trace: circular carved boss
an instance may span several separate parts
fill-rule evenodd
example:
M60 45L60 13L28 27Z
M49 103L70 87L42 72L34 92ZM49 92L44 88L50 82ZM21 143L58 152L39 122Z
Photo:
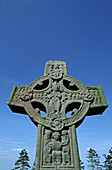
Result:
M48 127L52 128L51 126L51 120L49 116L49 105L47 101L46 103L45 96L42 97L43 94L46 94L46 92L49 92L50 94L50 89L52 86L52 80L46 76L35 81L27 87L26 94L24 94L24 100L23 98L24 103L24 107L27 113L33 122L37 125L38 123L47 127ZM60 128L54 128L53 129L57 130L61 130L64 126L69 126L73 124L75 124L85 117L86 114L89 109L90 104L92 99L92 97L89 93L86 87L80 82L76 79L72 77L68 76L65 76L59 83L60 90L62 91L62 96L63 94L63 92L70 94L71 98L67 99L63 105L61 112L63 114L65 114L67 106L71 104L72 103L80 103L80 105L79 109L68 118L65 116L66 117L62 117L62 127L60 124ZM45 111L47 113L46 116L47 117L42 117L39 112L40 106L36 109L32 106L33 101L41 104L41 106L44 106L41 110ZM39 94L41 97L36 96L36 94ZM25 96L27 96L27 100L25 100ZM29 100L28 97L29 96Z

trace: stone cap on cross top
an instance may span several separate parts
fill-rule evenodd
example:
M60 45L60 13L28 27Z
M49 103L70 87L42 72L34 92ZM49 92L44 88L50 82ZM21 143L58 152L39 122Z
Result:
M79 81L76 79L68 75L67 67L65 62L63 61L57 60L55 61L51 60L46 63L45 69L44 76L36 80L28 86L24 86L18 87L14 86L13 90L8 103L9 106L12 111L18 113L27 114L36 125L40 124L47 127L53 129L51 130L59 131L63 129L63 127L71 126L71 125L75 124L77 128L84 119L86 115L87 116L102 114L104 110L108 107L102 88L102 86L96 87L87 87ZM41 116L40 111L40 110L46 112L46 116L45 117ZM66 115L69 111L73 111L70 117L66 117Z

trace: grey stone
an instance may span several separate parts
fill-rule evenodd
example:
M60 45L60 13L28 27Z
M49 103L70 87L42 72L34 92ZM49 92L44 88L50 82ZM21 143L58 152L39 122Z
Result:
M68 76L67 67L65 61L51 61L46 62L45 72L43 77L36 80L27 87L26 86L18 87L18 89L15 85L8 103L9 106L12 111L15 112L29 115L30 118L33 122L38 128L37 146L36 153L35 170L80 170L80 165L78 149L77 138L76 133L76 129L82 122L86 116L102 114L103 112L108 106L101 86L97 87L87 87L75 78ZM42 116L40 111L44 111L47 115L44 117ZM72 113L70 117L65 116L70 110Z

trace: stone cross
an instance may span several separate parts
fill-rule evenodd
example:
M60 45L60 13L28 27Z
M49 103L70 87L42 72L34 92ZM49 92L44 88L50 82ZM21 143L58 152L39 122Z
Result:
M28 86L23 86L17 88L15 85L10 98L8 104L12 112L20 113L28 115L35 125L38 126L38 132L36 153L35 170L80 170L80 163L76 133L76 129L82 122L86 116L102 114L103 112L108 106L105 99L103 91L101 86L97 87L87 87L80 82L76 79L68 75L66 63L63 61L58 61L60 60L55 61L51 60L46 63L45 71L44 76L36 80ZM47 114L44 118L41 114L41 110ZM71 115L67 118L66 114L71 112Z

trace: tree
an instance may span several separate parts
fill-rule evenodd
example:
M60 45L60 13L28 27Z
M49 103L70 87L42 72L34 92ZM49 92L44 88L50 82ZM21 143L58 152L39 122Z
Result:
M95 170L95 169L99 170L103 169L102 168L101 169L102 165L100 165L100 158L96 151L94 149L90 148L87 152L87 160L88 158L87 162L89 163L88 166L90 168L92 169L90 170Z
M80 165L81 169L84 169L84 162L83 164L82 160L80 160Z
M112 146L109 150L109 154L108 155L104 154L103 155L105 159L106 160L102 163L104 163L103 168L104 166L105 170L112 170Z
M18 169L21 170L28 170L28 168L31 168L28 162L29 160L28 154L26 150L24 149L19 153L20 155L18 159L15 163L15 168L11 169L14 170Z

